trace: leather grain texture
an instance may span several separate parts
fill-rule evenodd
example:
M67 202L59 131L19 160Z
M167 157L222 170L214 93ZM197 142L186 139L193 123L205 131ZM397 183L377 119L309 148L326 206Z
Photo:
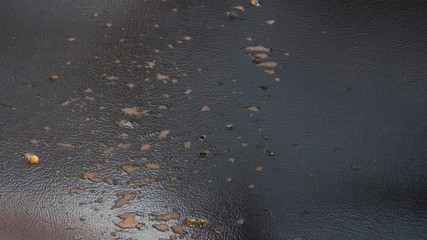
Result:
M0 11L0 238L12 240L31 239L172 239L180 236L180 226L186 218L208 219L207 227L200 228L184 227L183 239L224 239L259 240L284 239L427 239L427 161L427 29L427 4L423 1L406 2L368 1L262 1L261 7L253 7L249 1L113 0L83 0L67 1L47 0L27 1L3 0ZM42 160L39 165L29 165L24 156L25 152L35 154ZM156 216L170 213L180 215L168 221L156 220ZM60 78L51 82L53 74Z

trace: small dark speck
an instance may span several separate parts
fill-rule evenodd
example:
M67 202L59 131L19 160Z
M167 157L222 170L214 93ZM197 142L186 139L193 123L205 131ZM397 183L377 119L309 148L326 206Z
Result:
M207 157L207 152L200 152L199 155L199 159L206 159Z
M259 89L264 91L268 90L268 87L264 85L260 85L262 86L259 86Z
M230 19L234 19L237 18L237 13L233 11L229 11L228 13L227 11L227 14Z
M197 140L202 141L206 140L206 135L200 135L197 139Z

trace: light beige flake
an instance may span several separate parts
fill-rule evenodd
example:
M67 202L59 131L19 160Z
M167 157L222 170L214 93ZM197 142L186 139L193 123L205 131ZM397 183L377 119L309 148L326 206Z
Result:
M140 116L142 113L138 111L138 108L136 107L128 107L121 109L122 112L128 115L136 116Z
M76 39L77 38L71 37L67 39L69 42L74 42Z
M157 80L161 81L165 81L169 80L169 76L159 73L157 73L156 78Z
M254 46L250 46L246 47L247 52L248 51L261 52L271 52L271 49L263 46L261 45L258 45Z
M268 54L264 53L259 53L255 54L252 60L254 61L252 62L259 63L260 63L260 61L266 58L268 58Z
M160 104L160 106L159 104L157 108L160 110L167 110L168 109L166 105Z
M88 88L84 90L84 93L91 93L94 91L90 88Z
M152 170L156 170L160 169L160 165L156 163L148 163L144 164L144 168L145 167L148 169Z
M117 225L117 226L124 229L131 228L137 228L139 224L135 219L135 218L137 214L136 212L132 212L130 213L125 213L117 216L123 220L115 224Z
M273 25L275 22L276 21L272 19L265 22L266 23L270 25Z
M248 111L249 110L253 112L259 112L260 110L261 109L257 106L250 106L252 107L248 107Z
M132 145L129 143L120 143L115 146L118 148L123 148L121 149L125 148L125 149L130 147Z
M243 12L245 11L244 6L241 5L237 5L232 7Z
M193 38L190 36L184 36L183 39L187 41L189 41Z
M80 188L74 187L76 188L73 188L69 190L69 194L73 194L77 195L81 193L82 190Z
M104 180L98 177L100 175L96 172L84 172L81 178L87 180L94 182L101 182Z
M177 226L173 226L172 229L175 234L179 234L182 239L183 237L185 232L184 231L184 226L182 225L175 225Z
M245 222L246 221L242 218L240 218L236 220L236 223L240 225L243 225Z
M201 109L202 112L206 112L211 110L210 109L208 105L204 105Z
M120 169L122 171L128 173L126 174L131 174L137 171L138 169L138 167L136 167L129 165L122 165Z
M271 75L275 74L275 70L273 69L268 69L264 70L264 72L270 75Z
M67 148L72 148L75 146L69 143L57 143L57 146Z
M106 77L107 80L113 81L114 80L118 80L119 78L113 75Z
M262 67L266 67L273 68L277 67L277 62L273 61L265 61L267 62L262 62L257 64L257 66Z
M171 131L166 129L161 131L160 130L159 137L160 138L166 138L170 132Z
M164 232L168 231L169 229L168 225L166 224L153 224L152 227L159 231Z
M131 193L119 193L116 195L120 198L118 199L117 199L115 204L112 208L112 209L119 208L128 203L132 200L135 199L135 195Z
M189 141L188 141L183 144L185 149L190 149L191 148L191 144L193 144Z
M156 221L168 221L174 219L180 219L180 214L178 213L170 213L166 214L163 214L155 216L154 219Z
M146 151L150 150L151 146L150 144L142 144L140 148L140 151Z
M153 69L155 65L156 61L154 60L152 61L147 61L144 63L148 64L144 67L148 69Z

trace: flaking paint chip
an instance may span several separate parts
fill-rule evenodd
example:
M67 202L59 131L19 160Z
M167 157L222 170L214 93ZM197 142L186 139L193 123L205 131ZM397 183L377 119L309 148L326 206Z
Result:
M175 219L180 219L180 214L178 213L166 213L168 214L163 214L155 216L153 220L158 221L167 221Z
M166 105L160 104L160 106L159 104L157 108L160 110L167 110L168 109Z
M169 76L164 74L158 73L157 72L156 79L160 81L165 81L169 80Z
M69 190L69 194L73 194L76 195L80 194L82 190L80 188L74 187L76 188L73 188Z
M146 151L150 150L151 146L150 144L142 144L140 148L140 151Z
M120 169L122 171L128 174L132 174L136 172L138 169L138 167L136 167L129 165L122 165Z
M121 222L116 223L117 226L124 229L133 228L137 228L139 224L136 220L135 218L137 214L136 212L129 212L131 213L126 213L116 216L122 220Z
M183 237L185 232L184 231L184 226L182 225L175 225L177 226L172 226L172 230L175 234L179 234L181 238L182 237Z
M193 144L189 141L188 141L183 144L185 149L190 149L191 148L191 144Z
M156 163L148 163L144 164L144 168L145 167L148 169L152 170L156 170L160 169L160 165Z
M87 180L94 182L101 182L104 180L98 177L100 175L96 172L84 172L81 178Z
M272 20L267 20L266 23L270 25L273 25L275 22L275 20L271 19Z
M168 225L166 224L153 224L152 227L159 231L164 232L168 231L169 229Z
M135 195L131 193L126 193L126 192L124 193L117 193L117 197L118 195L119 199L117 199L115 204L111 209L119 208L128 203L132 200L135 199Z
M241 5L237 5L232 7L243 12L245 11L244 6Z
M208 105L204 105L201 109L202 112L205 112L210 111L210 107Z
M148 69L153 69L156 63L156 61L154 60L152 61L147 61L144 63L148 64L144 67Z
M57 143L56 145L60 147L68 148L72 148L75 146L69 143Z
M275 74L275 70L273 69L268 69L264 70L264 72L270 75L271 75Z
M122 108L121 111L126 114L129 115L135 116L139 116L142 115L142 112L139 112L137 107L125 107L127 108Z
M254 46L250 46L246 47L247 52L248 51L261 52L271 52L271 49L263 46L261 45L258 45Z
M250 106L252 107L248 107L248 111L249 110L253 112L259 112L260 111L260 107L258 106Z
M267 61L265 62L261 62L257 64L258 67L262 67L275 68L277 67L277 62L273 61Z
M170 130L164 129L166 130L161 130L159 134L159 138L165 138L170 134Z
M245 222L246 221L242 218L240 218L236 220L236 223L240 225L243 225Z

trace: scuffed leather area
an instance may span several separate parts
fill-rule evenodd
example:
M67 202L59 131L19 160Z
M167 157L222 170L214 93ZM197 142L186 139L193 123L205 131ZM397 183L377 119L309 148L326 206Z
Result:
M250 1L181 1L175 0L115 1L18 1L6 0L0 9L0 181L0 239L33 239L227 239L427 239L426 178L427 132L426 29L426 3L354 1L262 1L260 7L251 6ZM207 227L193 228L184 224L186 218L207 219ZM24 156L25 152L35 154L42 160L39 165L29 165ZM54 75L60 77L53 82L50 78Z

